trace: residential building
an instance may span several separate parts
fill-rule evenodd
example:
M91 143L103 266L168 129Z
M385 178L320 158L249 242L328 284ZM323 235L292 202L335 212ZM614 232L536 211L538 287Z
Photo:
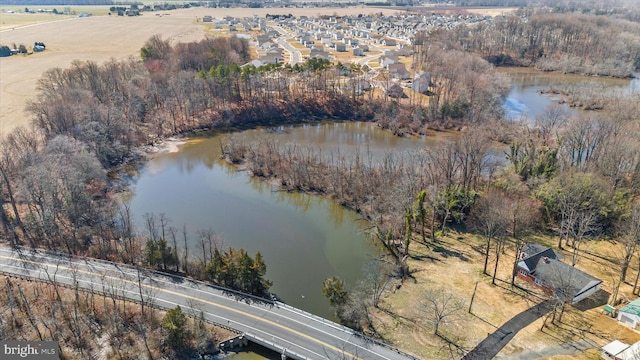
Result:
M640 298L638 298L618 310L617 320L635 329L640 323Z
M418 73L420 74L416 74L413 80L412 87L413 90L422 94L428 94L429 90L429 88L432 84L431 83L431 75L427 73Z
M390 64L387 66L389 73L393 79L406 80L411 78L410 74L403 63L397 63L395 64Z
M543 290L547 295L556 297L569 303L574 304L590 296L599 291L602 281L570 265L564 263L560 260L558 255L550 248L535 244L526 244L521 251L521 259L517 264L519 278L534 284Z
M600 358L604 360L635 360L640 359L640 342L637 342L632 345L629 345L618 340L615 340L610 343L602 347L603 351Z

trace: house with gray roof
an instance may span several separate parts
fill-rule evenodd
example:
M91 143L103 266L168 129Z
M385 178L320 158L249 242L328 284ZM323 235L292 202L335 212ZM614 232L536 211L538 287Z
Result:
M398 63L394 64L389 64L387 67L389 73L393 79L398 79L403 80L410 79L410 74L403 63Z
M321 59L330 60L330 58L329 53L320 48L315 47L311 49L309 57L312 58L316 58Z
M429 92L429 87L432 86L431 79L431 75L427 73L419 73L414 76L414 77L412 85L412 89L417 92L424 94L428 94Z
M399 62L397 56L381 56L378 60L380 65L385 68L389 68L387 67L391 64L396 64Z
M574 304L590 296L600 290L600 286L602 281L570 265L563 263L558 255L550 248L535 244L526 244L521 251L521 257L517 264L518 272L517 276L521 279L534 284L545 291L549 296L553 296L569 303Z
M386 91L387 96L391 97L392 98L406 98L408 97L405 93L403 88L399 85L397 83L393 83Z

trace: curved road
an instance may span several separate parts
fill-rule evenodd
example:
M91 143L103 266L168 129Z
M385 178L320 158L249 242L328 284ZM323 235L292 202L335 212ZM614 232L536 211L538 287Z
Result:
M188 313L198 315L202 314L207 321L225 326L274 344L284 350L290 359L370 359L375 360L416 359L409 355L360 335L345 327L281 303L264 300L260 301L242 294L181 277L142 270L119 264L83 258L71 258L67 256L31 250L16 250L0 247L0 272L71 286L75 283L79 288L122 297L138 302L142 300L162 308L173 308L178 304Z
M290 44L287 40L293 38L289 33L280 26L273 26L272 28L278 32L283 36L276 41L279 45L289 52L290 56L289 64L292 66L299 63L303 63L301 51L297 50L294 46Z

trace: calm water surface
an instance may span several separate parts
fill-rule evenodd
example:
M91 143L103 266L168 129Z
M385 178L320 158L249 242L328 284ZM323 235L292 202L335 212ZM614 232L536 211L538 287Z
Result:
M179 228L185 223L191 235L191 254L200 256L196 246L196 231L211 229L223 237L225 247L244 248L252 255L260 250L267 265L267 278L273 281L272 290L287 303L318 315L331 318L332 314L328 302L321 294L321 285L324 279L335 275L339 276L351 286L355 286L362 273L363 266L377 256L376 245L369 241L363 231L365 223L359 220L357 214L340 206L336 202L317 196L278 191L278 188L252 178L220 161L219 141L226 136L217 136L212 138L190 140L176 152L159 154L145 165L131 189L130 205L140 232L144 230L143 214L148 213L165 213L171 220L171 224ZM323 151L370 152L377 158L394 149L404 151L432 146L433 138L415 139L399 138L365 123L323 123L270 131L263 129L245 131L234 136L247 140L271 137L283 144L297 144L319 148Z
M143 214L148 213L165 213L171 220L171 224L179 228L185 223L191 235L192 254L196 254L196 234L198 230L212 229L224 238L224 245L246 249L252 256L259 250L263 255L268 268L267 277L274 282L273 291L289 304L324 317L332 318L332 313L320 290L323 279L336 275L344 279L351 287L362 277L362 267L378 255L377 247L368 240L363 232L364 224L355 213L339 206L334 202L317 196L281 192L275 187L251 178L220 161L219 142L225 135L211 138L190 140L173 153L161 153L148 162L131 188L130 205L141 232L144 228ZM432 146L450 136L446 133L415 139L399 138L364 123L323 123L296 127L282 127L272 131L261 129L244 131L233 136L250 141L271 137L282 144L295 144L322 149L325 153L339 151L344 154L359 151L380 158L390 151L411 151ZM553 74L521 69L509 69L514 85L504 106L513 119L532 118L557 99L539 94L538 90L569 83L577 84L587 81L602 81L623 89L640 89L638 80L595 79L578 76ZM251 350L231 357L236 360L270 359L275 354L261 354Z
M640 78L635 78L631 80L607 78L589 77L578 75L543 72L526 68L498 68L498 71L508 73L512 80L512 87L504 106L507 117L515 121L529 121L550 105L558 102L559 96L539 94L539 90L545 90L551 87L559 89L575 86L588 86L597 89L601 88L616 89L626 93L640 91ZM577 114L578 110L565 105L566 109L573 115Z

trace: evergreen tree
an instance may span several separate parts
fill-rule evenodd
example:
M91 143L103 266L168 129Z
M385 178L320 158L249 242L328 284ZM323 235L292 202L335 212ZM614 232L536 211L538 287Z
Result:
M185 327L187 321L186 316L181 309L179 305L177 307L168 311L163 319L162 326L165 331L167 331L167 343L175 349L178 349L184 347L188 335L188 331Z

